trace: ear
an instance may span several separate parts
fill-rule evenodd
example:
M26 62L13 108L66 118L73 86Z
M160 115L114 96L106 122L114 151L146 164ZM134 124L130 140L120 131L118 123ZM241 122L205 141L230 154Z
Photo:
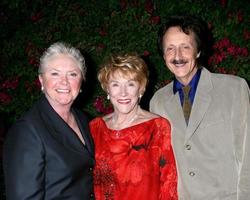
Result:
M40 73L38 77L41 85L42 87L43 85L43 79L41 74Z
M163 53L163 58L166 63L166 57L164 51Z
M199 58L201 53L202 52L198 52L198 55L197 53L196 58Z
M139 94L143 96L143 95L145 91L145 86L144 86L140 88L139 93Z

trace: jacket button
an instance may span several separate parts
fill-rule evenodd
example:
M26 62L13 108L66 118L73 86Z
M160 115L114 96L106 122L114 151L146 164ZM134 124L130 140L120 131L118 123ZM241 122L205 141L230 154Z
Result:
M188 145L185 145L186 150L191 150L191 145L187 144Z
M195 177L195 173L193 172L189 172L189 175L193 177L194 175Z

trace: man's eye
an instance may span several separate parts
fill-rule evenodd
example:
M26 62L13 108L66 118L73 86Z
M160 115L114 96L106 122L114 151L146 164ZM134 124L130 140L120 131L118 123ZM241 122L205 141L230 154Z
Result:
M166 47L166 52L171 52L175 49L172 47L168 47L167 49Z

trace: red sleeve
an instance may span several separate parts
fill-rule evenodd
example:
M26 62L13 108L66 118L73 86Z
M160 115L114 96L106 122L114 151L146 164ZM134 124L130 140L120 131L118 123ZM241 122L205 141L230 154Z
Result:
M161 174L160 177L160 195L159 199L162 200L176 200L178 199L177 192L177 173L175 159L171 143L171 128L170 123L166 120L164 119L160 125L158 130L161 138L159 143L161 148L160 169Z

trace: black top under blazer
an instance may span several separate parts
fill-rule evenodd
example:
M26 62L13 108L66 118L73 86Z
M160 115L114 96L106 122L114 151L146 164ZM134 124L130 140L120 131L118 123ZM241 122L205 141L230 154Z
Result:
M94 155L94 147L88 126L88 121L83 113L77 110L72 108L72 112L74 115L85 142L84 146L78 137L74 132L55 111L51 106L45 97L42 97L31 109L12 126L7 135L4 146L4 153L3 162L6 190L6 194L7 200L83 200L94 199L93 190L93 177Z

